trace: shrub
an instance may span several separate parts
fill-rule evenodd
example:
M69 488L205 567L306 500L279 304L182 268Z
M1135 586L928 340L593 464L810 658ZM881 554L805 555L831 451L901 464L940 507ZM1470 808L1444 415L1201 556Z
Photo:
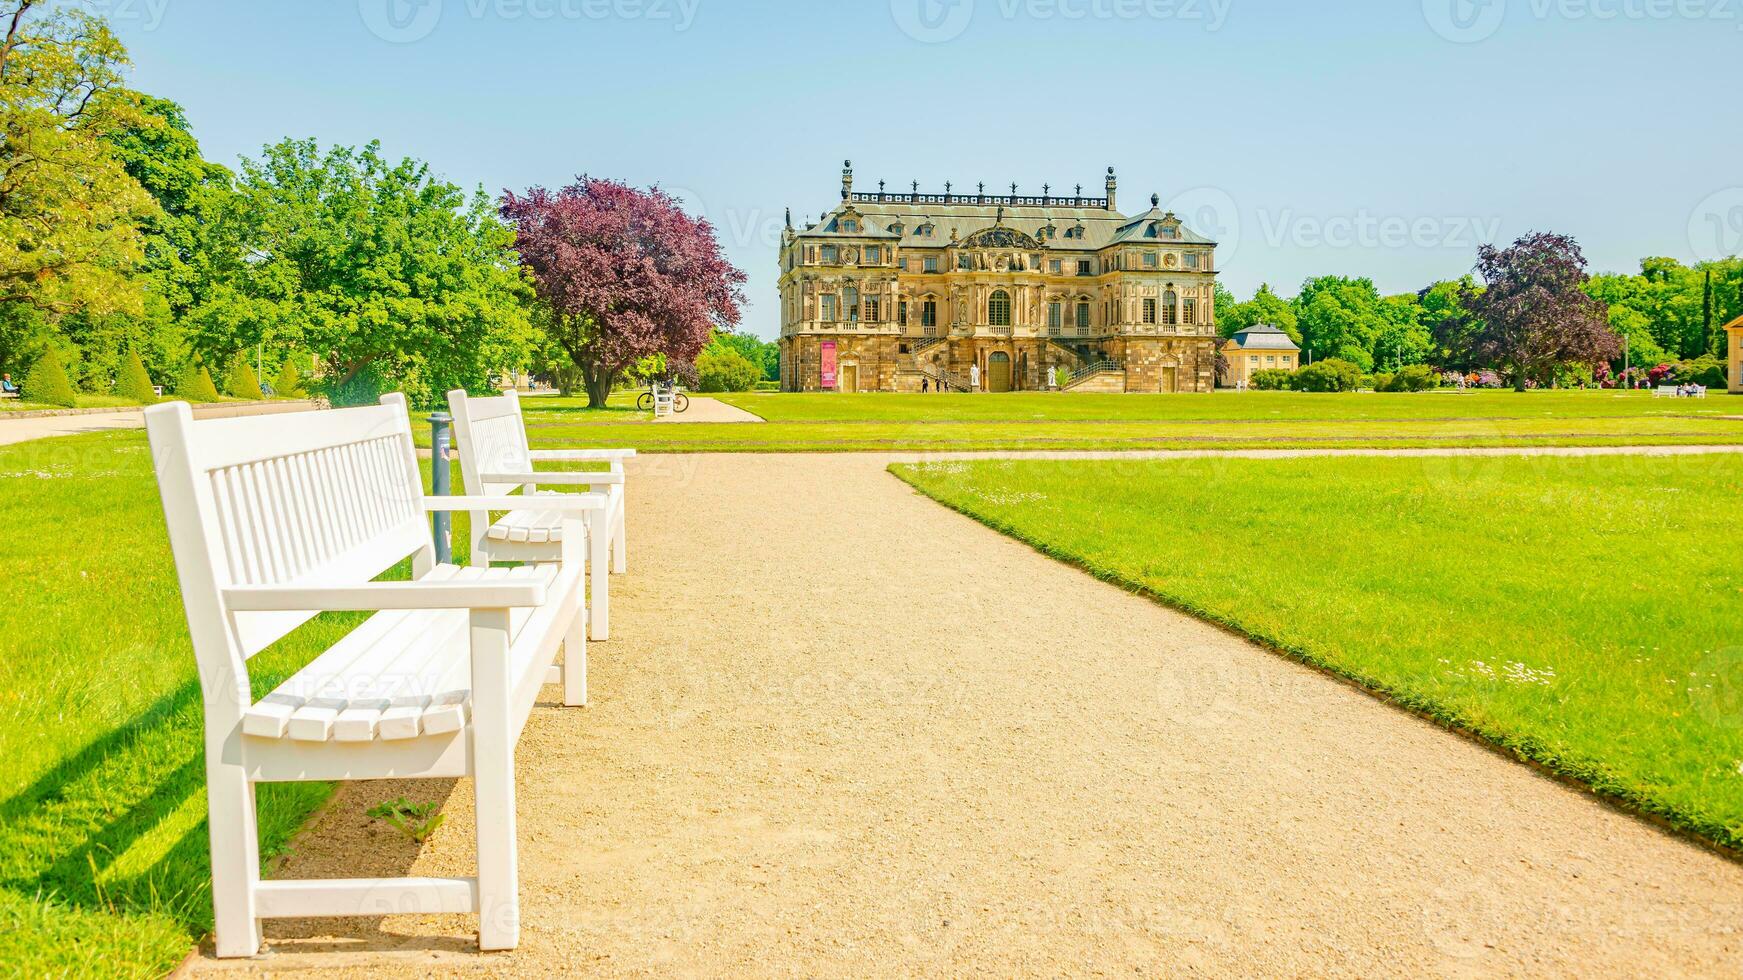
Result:
M301 398L306 394L302 386L302 379L296 368L292 358L287 358L281 366L273 383L275 396L281 398Z
M736 351L715 347L706 350L697 358L696 369L699 375L699 390L703 392L741 392L751 390L761 376L761 370Z
M73 408L76 403L75 393L62 362L60 354L51 346L38 358L21 388L24 400L44 404Z
M1393 387L1394 381L1394 374L1381 372L1370 375L1364 375L1361 384L1362 388L1377 391L1390 391L1397 390Z
M1292 380L1292 371L1272 368L1253 371L1249 377L1249 386L1256 390L1289 390Z
M1435 389L1439 386L1439 375L1434 369L1426 365L1409 365L1392 374L1376 376L1385 378L1385 384L1376 384L1376 390L1391 392L1418 392Z
M1362 371L1355 363L1337 358L1329 358L1300 368L1294 373L1293 386L1295 390L1315 392L1336 392L1356 390L1361 381Z
M244 354L237 354L232 360L226 374L226 391L231 397L248 400L264 400L266 396L261 388L258 377Z
M1677 382L1697 384L1704 387L1722 389L1727 386L1725 362L1711 355L1705 355L1696 359L1680 362L1676 366L1675 375Z
M780 381L760 380L755 385L753 390L757 392L780 392Z
M384 378L371 366L366 366L347 379L331 375L315 380L315 389L326 397L330 405L335 408L366 406L378 403L385 386Z
M172 390L176 397L191 402L216 402L221 398L207 369L198 360L189 362Z
M137 352L130 350L124 357L121 364L115 388L115 395L145 405L153 404L157 399L148 374Z

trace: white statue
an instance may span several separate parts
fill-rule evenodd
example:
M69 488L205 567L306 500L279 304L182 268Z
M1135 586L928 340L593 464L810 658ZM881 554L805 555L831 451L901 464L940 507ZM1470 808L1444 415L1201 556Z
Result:
M1047 370L1047 385L1049 389L1057 387L1057 367L1050 365Z
M970 375L971 389L976 390L980 390L981 372L978 363L971 364Z

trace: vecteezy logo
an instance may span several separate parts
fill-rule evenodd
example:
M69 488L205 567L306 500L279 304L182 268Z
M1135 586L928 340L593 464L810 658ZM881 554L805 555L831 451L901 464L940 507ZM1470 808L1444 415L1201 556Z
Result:
M1714 193L1697 205L1691 214L1688 229L1689 239L1695 258L1700 261L1719 261L1743 253L1743 187L1733 187Z
M896 24L908 36L923 43L943 43L955 39L967 29L974 12L974 0L890 0L891 13Z
M1423 11L1428 24L1441 38L1454 43L1469 44L1486 40L1498 31L1505 17L1506 0L1422 0Z
M442 0L358 0L359 12L366 27L379 38L390 43L405 44L421 40L432 33L440 20L442 12Z

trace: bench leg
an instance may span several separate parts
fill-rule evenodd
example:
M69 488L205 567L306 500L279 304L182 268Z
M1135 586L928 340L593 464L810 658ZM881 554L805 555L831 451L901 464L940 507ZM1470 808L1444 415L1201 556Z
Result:
M509 616L507 610L475 610L471 617L471 663L473 687L473 769L477 847L480 950L511 950L518 945L520 927L515 812L514 737L511 724L512 683L509 672Z
M620 487L614 523L613 562L613 572L621 575L627 572L626 537L627 511L626 490Z
M605 641L609 639L609 549L611 534L610 526L611 520L609 511L594 511L588 527L590 553L587 565L590 589L590 635L594 641Z
M582 601L578 595L576 615L568 627L564 642L564 662L563 667L564 705L573 707L586 706L588 697L587 690L586 612Z
M259 881L258 837L254 787L240 767L217 762L207 767L209 824L216 955L222 958L252 957L259 953L263 939L257 914L255 888Z

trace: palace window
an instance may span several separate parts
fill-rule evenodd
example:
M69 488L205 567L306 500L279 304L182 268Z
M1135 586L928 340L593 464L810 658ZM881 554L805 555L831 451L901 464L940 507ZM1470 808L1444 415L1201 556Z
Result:
M923 303L921 313L922 326L927 327L935 327L937 324L937 304L935 300L928 298Z
M836 246L830 245L824 245L821 251L823 264L830 265L838 264L838 251Z
M958 256L958 269L964 271L971 271L973 267L973 263L972 256L966 253L960 253Z
M899 236L904 234L905 228L903 224L899 222L895 222L888 226L889 232Z
M1048 327L1049 335L1054 336L1060 335L1063 324L1063 303L1057 301L1048 303Z
M1185 266L1189 269L1198 269L1200 266L1200 258L1199 253L1193 252L1189 252L1185 258Z
M881 299L874 297L869 297L864 300L865 319L868 323L876 323L881 322Z
M1079 336L1087 336L1090 330L1091 310L1089 300L1082 300L1077 304L1076 311L1075 324Z
M837 298L832 295L823 295L821 299L821 305L820 320L824 322L835 322L837 318Z
M1009 294L1003 290L997 290L992 293L988 305L988 321L993 326L1011 326L1011 302Z
M1152 252L1146 252L1143 256L1143 266L1148 269L1155 269L1158 265L1158 257L1156 253Z
M1062 260L1054 259L1049 262L1049 271L1051 274L1058 275L1062 273Z
M1092 263L1088 260L1079 260L1077 275L1083 277L1092 275Z
M924 258L923 263L923 271L927 273L937 273L939 269L939 264L937 256L929 256Z
M930 238L934 236L935 230L935 226L929 223L920 225L916 228L915 233L916 237Z
M864 264L869 265L878 265L882 263L881 250L879 246L866 246L864 253Z
M1184 299L1182 322L1188 324L1194 324L1197 322L1196 315L1196 300L1191 298Z
M851 286L845 288L843 292L843 305L846 318L850 323L857 323L860 315L859 304L859 294L857 289Z
M905 327L908 322L908 305L905 300L898 303L898 324Z
M841 224L842 230L846 233L853 234L858 233L859 229L858 221L851 219L846 219Z
M1146 324L1156 324L1157 305L1155 298L1145 298L1142 302L1142 322Z
M1168 290L1164 293L1163 305L1164 322L1168 324L1178 324L1178 296L1173 290Z

